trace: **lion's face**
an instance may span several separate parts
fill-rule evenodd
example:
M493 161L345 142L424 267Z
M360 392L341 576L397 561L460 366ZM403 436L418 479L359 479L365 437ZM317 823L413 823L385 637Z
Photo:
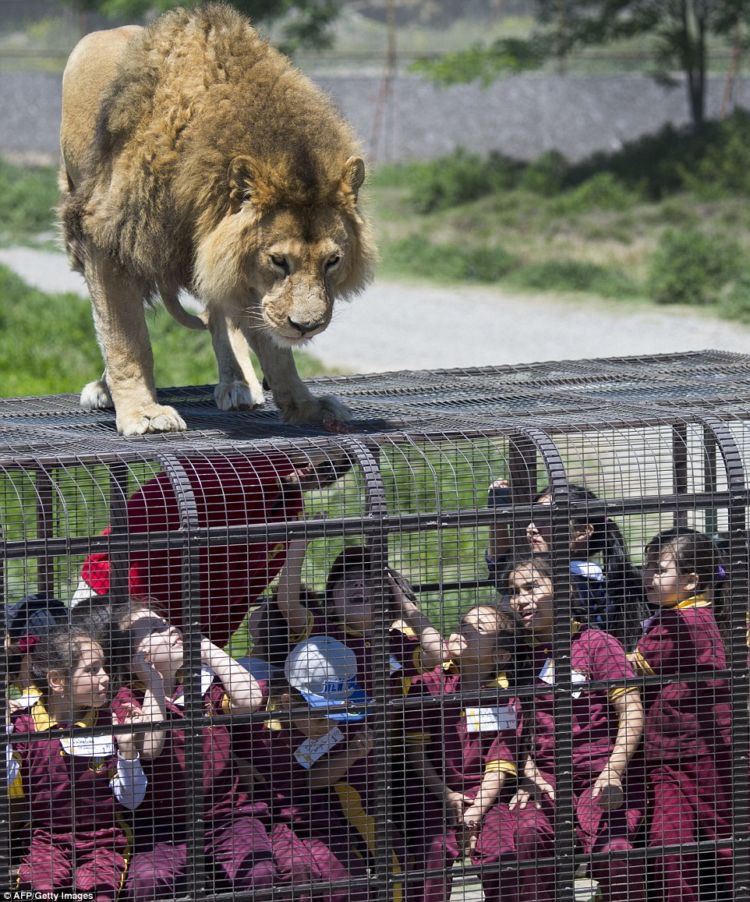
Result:
M359 291L369 280L374 250L366 227L356 208L356 191L344 180L344 190L322 204L260 204L257 183L243 198L197 245L195 285L203 299L243 311L250 327L267 332L280 347L291 347L302 344L326 328L330 322L335 299Z
M330 206L303 212L291 209L282 209L269 214L260 229L261 243L247 264L248 279L260 302L250 316L259 316L277 343L283 346L293 346L302 343L325 329L331 320L334 300L351 273L356 241L347 229L345 220L339 211Z

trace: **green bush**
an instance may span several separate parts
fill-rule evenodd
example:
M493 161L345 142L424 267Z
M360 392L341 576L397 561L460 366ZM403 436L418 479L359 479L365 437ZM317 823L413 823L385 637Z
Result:
M711 199L730 197L750 194L750 117L745 113L736 113L733 117L713 125L716 137L706 147L702 157L691 166L685 165L679 168L684 185L701 197Z
M622 270L612 267L606 267L588 262L568 259L566 260L550 260L537 263L527 264L512 274L510 282L520 287L545 291L574 291L598 294L606 297L621 298L636 296L641 292L639 286Z
M422 236L412 235L404 240L387 246L384 253L384 261L386 266L404 274L456 281L494 282L506 275L516 264L514 258L501 248L478 247L474 248L450 244L434 244Z
M563 186L569 165L564 156L556 151L548 151L524 167L519 182L519 186L540 195L549 196L559 193Z
M451 155L420 164L407 164L410 186L410 202L416 211L423 214L444 210L469 202L496 191L510 189L517 180L522 164L495 153L485 158L459 149ZM393 172L390 179L395 180Z
M574 188L562 193L551 201L551 210L558 215L572 215L593 210L605 210L619 212L628 211L641 200L640 190L626 185L611 173L603 172L593 176Z
M744 270L739 276L727 289L720 299L720 312L727 318L744 322L750 322L750 270Z
M674 303L704 305L715 303L719 298L724 287L742 273L742 251L737 243L722 235L708 235L692 227L681 230L670 229L664 232L650 262L648 281L648 293L658 304Z

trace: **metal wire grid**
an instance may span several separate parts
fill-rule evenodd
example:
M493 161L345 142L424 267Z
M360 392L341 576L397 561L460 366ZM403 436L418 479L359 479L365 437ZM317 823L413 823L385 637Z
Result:
M311 541L304 574L314 588L323 589L329 566L344 545L363 542L369 547L376 594L387 598L385 560L405 576L443 634L456 627L460 611L495 597L482 560L488 526L506 525L514 553L523 553L527 523L544 521L549 526L556 598L553 647L555 666L554 710L557 785L553 879L547 899L582 899L582 867L590 874L609 859L650 866L665 851L648 846L642 834L630 850L583 852L577 838L573 770L574 687L571 674L570 521L605 516L616 518L638 562L639 551L653 534L673 523L723 535L729 574L726 672L714 675L729 681L733 718L732 773L722 775L733 787L731 835L695 842L702 856L728 846L734 852L730 881L701 886L706 899L748 898L747 751L748 747L746 491L748 358L708 351L702 354L557 363L469 371L391 374L318 380L319 388L337 393L353 408L359 436L332 437L316 431L280 426L274 410L223 415L212 409L209 390L185 389L165 394L186 416L191 433L124 440L115 436L111 415L81 413L71 398L12 400L0 404L0 433L4 486L0 513L4 544L6 602L36 590L69 599L79 583L81 563L93 553L107 555L112 596L127 598L129 562L166 554L168 579L180 582L176 603L185 637L185 746L190 804L187 879L180 898L250 898L217 883L203 853L205 796L200 727L207 724L200 684L200 633L222 619L217 607L205 623L205 600L226 591L216 562L226 553L225 569L255 552L302 536ZM406 810L445 814L403 764L404 724L430 715L446 726L457 704L488 701L487 692L435 699L393 695L384 605L372 637L369 719L376 743L364 766L374 801L368 810L377 824L365 869L324 889L352 897L417 898L431 874L434 886L478 899L478 882L494 872L520 887L523 871L543 868L549 859L509 857L488 865L467 859L452 867L448 856L432 873L403 851ZM232 503L224 478L238 460L281 459L296 463L349 460L354 469L336 482L305 493L304 518L239 510L211 526L196 490L209 468L212 499L227 511ZM147 523L134 532L128 498L157 478L176 501L177 524ZM253 890L253 899L320 892L299 879ZM12 879L19 839L4 816L1 872ZM490 693L495 705L516 697L534 712L539 687L518 686ZM513 496L503 508L487 508L486 487L497 477L508 477ZM275 718L265 710L231 719L234 733ZM575 502L569 486L580 483L598 496ZM533 504L540 487L549 485L553 505ZM660 680L648 676L635 681L645 691ZM696 671L678 675L689 683L699 680ZM639 898L634 887L617 898ZM355 862L354 845L344 857ZM157 579L146 562L147 579ZM393 852L403 857L394 869Z

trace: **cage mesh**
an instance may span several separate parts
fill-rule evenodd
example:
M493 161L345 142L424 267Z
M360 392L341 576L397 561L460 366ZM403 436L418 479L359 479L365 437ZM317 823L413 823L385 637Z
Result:
M178 406L189 432L118 438L111 412L82 412L73 396L0 401L0 502L5 630L6 778L0 813L0 884L19 898L172 899L481 900L504 902L611 900L736 900L748 898L748 498L750 359L739 354L705 353L317 379L312 390L337 394L354 412L352 431L344 436L283 424L272 404L253 412L218 412L209 387L166 390L159 400Z

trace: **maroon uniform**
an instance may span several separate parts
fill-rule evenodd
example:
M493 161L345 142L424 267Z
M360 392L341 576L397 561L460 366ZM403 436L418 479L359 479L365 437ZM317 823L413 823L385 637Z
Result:
M225 725L204 727L202 752L205 849L209 870L213 866L220 884L241 890L270 885L275 873L266 821L267 807L264 803L252 803L241 789L239 774L235 771L231 733ZM136 812L134 824L135 851L128 873L128 891L133 902L141 902L175 894L186 877L186 837L188 826L199 815L191 805L189 779L186 771L185 734L183 729L170 729L165 732L164 746L158 758L143 761L149 784L145 799ZM228 699L222 686L214 681L204 694L206 716L228 713ZM184 718L182 687L178 687L171 699L167 700L167 714L172 721ZM119 711L121 705L139 704L141 699L129 689L123 688L116 698L114 708Z
M495 770L516 776L522 725L521 704L515 698L493 705L485 701L464 708L459 705L427 706L422 709L408 709L406 743L423 745L428 759L447 787L472 799L476 797L486 771ZM440 802L430 796L422 799L420 804L407 806L408 846L421 868L443 868L446 876L426 878L423 897L426 902L440 902L449 898L451 890L450 865L462 855L462 845L454 827L446 827ZM462 696L461 674L453 663L438 666L414 679L409 690L410 698L419 693L433 697ZM479 838L475 860L490 861L495 850L483 848L483 831ZM483 687L507 689L508 683L504 674L500 674Z
M181 460L195 497L198 526L209 527L281 522L298 518L303 508L302 494L298 485L282 485L281 480L295 469L287 456L277 453L272 455L261 455ZM201 613L201 631L222 647L246 617L248 610L279 572L286 558L286 541L257 539L248 544L214 545L200 549ZM129 589L131 596L157 599L165 608L164 617L178 626L182 626L182 550L139 550L130 554ZM181 529L180 510L174 490L166 473L161 473L149 481L127 501L128 529L132 534ZM110 562L107 553L96 553L86 558L81 571L82 580L97 595L107 594L110 584Z
M573 782L577 837L585 853L607 852L612 854L607 862L593 864L592 872L607 900L644 901L640 867L618 858L616 852L631 850L643 811L642 786L637 774L629 773L623 783L625 803L615 811L605 812L592 797L594 782L605 767L613 750L618 727L618 719L611 702L631 689L616 685L606 689L586 690L585 683L590 680L618 682L635 676L621 644L607 632L574 624L571 652L571 666L574 692L572 729L573 747ZM511 811L502 803L491 811L484 828L483 844L488 850L491 842L503 852L524 860L554 856L554 808L546 797L540 810L533 805ZM546 781L555 787L555 749L554 699L552 692L534 696L530 749L532 758ZM503 902L540 902L553 899L555 892L554 868L521 869L503 890ZM550 650L537 645L533 654L534 672L538 686L554 685L554 666Z
M116 770L116 756L111 741L104 740L101 745L108 746L101 755L71 754L72 746L66 739L52 739L14 743L14 754L20 765L25 810L31 825L31 845L19 868L19 889L29 889L44 893L72 889L92 894L96 902L114 902L125 874L128 839L110 784ZM52 723L41 701L12 717L14 734L41 732L54 727L69 727L73 725ZM110 723L109 712L92 712L90 718L76 726L105 726Z
M679 677L726 668L724 647L711 605L704 597L691 597L672 608L663 608L645 623L645 631L632 657L636 668L646 675L660 675L668 681L664 685L648 688L646 695L645 753L650 807L649 845L653 847L694 842L703 839L716 840L731 833L731 708L726 680L708 678L693 682L681 682ZM650 899L672 902L693 902L699 898L697 854L669 854L654 861ZM720 850L719 857L728 867L729 850Z
M315 635L326 635L341 642L355 653L360 684L368 696L373 697L378 670L375 666L372 640L358 632L329 619L320 611L309 611L307 628L304 634L293 638L294 644ZM391 693L398 695L406 694L413 679L421 673L421 646L411 627L403 626L390 629L386 640L389 657L389 680Z
M324 768L326 756L346 750L350 737L362 729L362 724L331 721L328 735L314 743L287 720L269 720L253 725L251 755L253 767L264 781L256 789L256 798L262 797L271 807L273 853L281 882L293 884L312 882L323 884L313 894L295 896L300 899L324 899L330 902L369 899L372 891L365 887L326 890L325 884L365 876L375 851L376 823L370 813L373 797L375 768L371 755L355 762L346 774L333 787L312 788L310 770L319 760ZM391 856L394 873L400 870L400 848Z

